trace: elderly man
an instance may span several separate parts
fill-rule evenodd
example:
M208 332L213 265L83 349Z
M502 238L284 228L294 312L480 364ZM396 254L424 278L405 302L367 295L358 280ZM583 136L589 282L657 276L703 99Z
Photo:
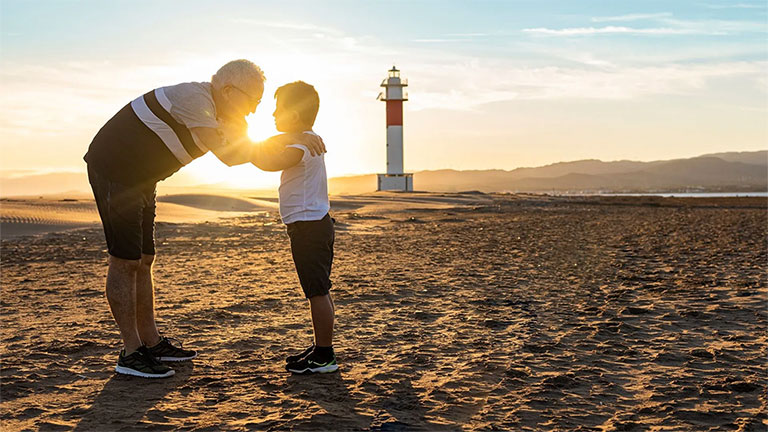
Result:
M210 150L224 163L231 166L249 162L252 145L245 137L245 116L254 112L260 102L264 88L264 75L259 67L247 60L234 60L220 68L209 82L190 82L156 89L137 98L123 108L102 127L92 141L84 158L87 163L89 179L104 229L109 255L109 266L106 284L106 295L113 316L120 330L124 346L118 357L116 369L118 373L150 378L163 378L173 375L174 371L161 362L190 360L198 354L160 335L155 322L153 285L151 268L155 252L154 229L156 183L170 176L182 167ZM324 152L324 146L317 137L305 134L287 134L271 137L268 142L275 147L297 142L307 145L314 155Z

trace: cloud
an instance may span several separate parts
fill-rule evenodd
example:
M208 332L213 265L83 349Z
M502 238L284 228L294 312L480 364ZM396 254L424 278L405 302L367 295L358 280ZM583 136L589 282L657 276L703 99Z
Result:
M601 17L593 17L590 21L597 22L622 22L642 20L649 20L673 16L668 12L663 12L661 13L639 14L629 14L617 16Z
M607 34L654 35L722 35L748 33L768 33L768 29L763 22L738 20L719 20L715 19L699 20L685 20L672 18L670 13L659 13L655 14L634 14L610 17L596 17L591 20L595 22L622 21L634 21L642 19L651 19L661 26L645 28L641 27L614 26L596 27L579 27L556 29L542 27L522 29L526 33L553 36L575 36Z
M719 79L754 80L758 86L768 62L739 62L694 65L674 64L659 66L630 67L613 65L609 68L587 67L520 67L505 61L486 61L476 59L452 64L439 62L419 65L411 74L411 108L416 110L431 109L471 110L483 104L509 100L548 100L567 99L624 100L662 95L684 95L705 93L710 82Z
M328 51L328 47L332 47L331 52L361 53L370 48L363 45L372 43L372 38L364 35L353 36L337 28L288 21L282 22L275 22L244 18L238 18L229 20L234 23L248 25L251 32L248 36L252 37L256 34L260 34L269 39L275 47L281 47L286 50L297 52L318 52L318 43L322 43L322 51ZM263 32L263 29L275 29L275 31Z
M296 31L317 32L330 34L340 36L345 33L335 28L302 23L286 22L277 22L258 20L246 18L236 18L231 20L232 22L240 24L245 24L263 27L289 30Z
M479 41L477 40L491 35L487 33L448 33L439 37L429 38L419 38L410 40L413 42L420 43L439 43L462 42L472 42Z
M671 18L661 18L659 22L677 29L689 31L693 33L722 35L723 34L748 33L767 33L768 29L764 22L737 20L718 20L714 19L700 20L683 20Z
M180 77L187 76L188 70L200 70L215 71L221 64L215 59L201 60L187 57L183 60L170 57L163 61L149 62L142 65L132 65L128 59L124 65L106 61L74 61L52 64L9 64L0 69L0 81L4 90L0 93L0 133L21 136L56 136L64 134L93 133L93 127L101 124L122 106L140 94L163 83L189 81Z
M466 41L463 39L442 39L437 38L433 39L413 39L412 42L425 43L438 43L455 42L459 42Z
M563 29L537 28L531 28L523 29L522 32L536 34L556 36L573 36L603 34L629 34L652 35L669 35L692 34L720 34L691 29L667 28L635 28L620 26L608 26L599 28L593 27L563 28Z
M616 63L608 60L597 58L593 54L589 53L582 53L567 51L561 57L565 59L574 62L582 64L599 68L607 68L609 69L617 67Z
M753 4L737 3L732 4L709 4L704 6L711 9L765 9L767 8L765 4Z
M487 33L448 33L450 34L446 34L446 36L467 37L467 38L478 37L482 37L489 36L489 34Z
M568 65L575 62L598 67L631 66L669 64L702 63L726 63L734 61L765 59L765 44L761 41L721 40L715 45L702 43L677 45L667 44L661 49L654 49L650 47L618 49L616 45L594 45L586 41L578 46L559 43L541 43L540 39L519 41L515 46L517 51L525 53L527 63L531 64L535 59L537 63L548 64Z
M756 84L758 89L762 91L763 93L768 94L768 76L764 75L756 79Z

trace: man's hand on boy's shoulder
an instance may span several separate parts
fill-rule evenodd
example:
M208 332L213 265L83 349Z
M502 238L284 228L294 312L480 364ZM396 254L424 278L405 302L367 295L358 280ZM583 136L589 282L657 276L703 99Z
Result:
M312 156L316 156L321 154L326 153L326 148L322 139L322 138L317 135L308 133L293 133L289 134L286 134L292 136L296 143L301 144L308 148Z
M313 134L299 133L285 133L269 138L264 149L270 153L278 153L284 150L286 146L294 144L300 144L306 146L312 156L320 155L326 152L325 146L322 140L319 136Z

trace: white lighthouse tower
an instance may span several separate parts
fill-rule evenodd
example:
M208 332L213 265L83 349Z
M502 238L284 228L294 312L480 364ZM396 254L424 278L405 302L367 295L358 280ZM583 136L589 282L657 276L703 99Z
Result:
M387 170L386 174L378 174L378 191L413 191L413 173L403 173L403 102L409 100L403 88L408 85L406 80L400 79L400 71L394 66L388 73L388 77L380 84L386 90L378 95L378 99L386 102L386 126Z

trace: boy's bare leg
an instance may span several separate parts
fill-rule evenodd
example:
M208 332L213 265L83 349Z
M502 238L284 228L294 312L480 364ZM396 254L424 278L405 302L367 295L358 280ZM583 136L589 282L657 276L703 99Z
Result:
M141 339L137 330L136 313L136 278L140 260L128 260L110 256L106 287L106 296L113 316L120 330L124 345L126 354L130 354L142 345Z
M160 336L156 324L154 313L154 299L152 273L152 264L154 259L154 255L150 255L142 254L141 262L138 268L136 279L136 320L138 332L142 342L149 347L153 346L160 342Z
M322 296L314 296L309 299L316 346L324 347L328 347L332 346L333 340L334 312L334 306L330 294Z

